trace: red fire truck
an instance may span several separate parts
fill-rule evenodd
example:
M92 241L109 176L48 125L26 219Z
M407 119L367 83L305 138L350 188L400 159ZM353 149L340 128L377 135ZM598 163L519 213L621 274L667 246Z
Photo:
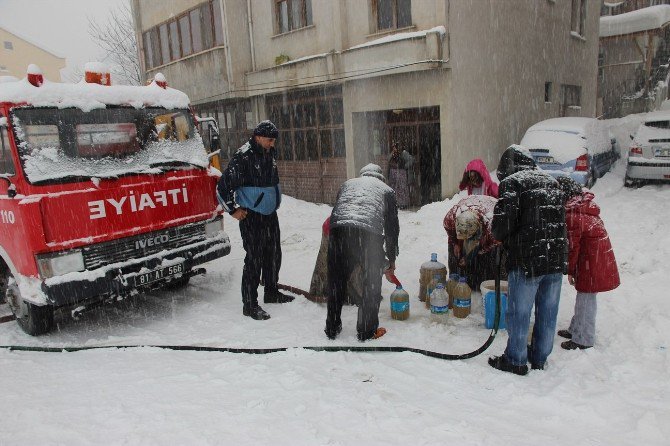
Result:
M186 286L191 276L206 272L199 265L230 253L230 241L223 229L222 211L217 206L214 191L219 172L211 167L185 94L169 87L160 74L147 86L109 85L109 74L90 67L85 76L86 81L78 84L55 83L44 80L37 67L30 65L26 79L0 80L0 300L4 299L24 331L32 335L44 334L53 328L55 310L69 310L74 315L91 307L157 288Z

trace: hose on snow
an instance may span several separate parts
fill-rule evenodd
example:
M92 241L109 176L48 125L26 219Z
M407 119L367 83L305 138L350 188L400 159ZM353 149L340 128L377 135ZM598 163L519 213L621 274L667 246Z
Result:
M56 353L63 352L76 352L89 350L112 349L153 348L181 351L216 352L252 354L268 354L297 349L309 350L319 352L344 352L375 353L379 352L396 353L408 352L422 355L433 358L445 360L461 360L473 358L484 352L493 342L498 331L501 311L501 297L500 274L501 270L500 247L496 247L495 259L496 263L495 278L495 310L494 323L489 337L483 345L472 352L461 354L451 354L435 352L428 350L409 347L387 346L314 346L292 347L258 348L213 347L185 345L130 345L96 346L49 347L29 346L0 346L0 349L15 351ZM278 287L294 294L299 294L314 302L323 302L323 300L297 288L284 285Z

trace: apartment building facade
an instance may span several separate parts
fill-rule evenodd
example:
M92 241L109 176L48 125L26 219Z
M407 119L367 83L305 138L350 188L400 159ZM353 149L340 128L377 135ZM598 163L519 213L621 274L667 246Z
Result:
M370 161L386 166L392 141L413 155L411 205L417 206L445 198L456 192L465 165L471 158L482 158L493 171L502 152L509 144L518 142L526 129L536 121L557 116L595 116L599 4L582 0L499 1L405 0L180 0L167 3L144 0L131 1L142 61L147 80L161 71L171 86L187 91L198 114L216 117L222 131L222 150L224 161L249 137L251 128L261 119L272 119L280 128L278 147L280 175L285 193L308 201L332 203L341 183Z

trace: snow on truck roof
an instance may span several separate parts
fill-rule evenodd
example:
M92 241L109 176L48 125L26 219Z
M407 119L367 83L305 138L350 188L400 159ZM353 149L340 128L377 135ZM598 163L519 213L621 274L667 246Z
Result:
M106 86L93 83L80 82L76 84L51 82L47 80L39 87L34 86L24 78L17 81L0 83L0 102L19 103L26 103L36 107L78 108L83 111L104 108L108 105L124 105L139 108L150 106L163 107L169 109L181 109L188 108L189 100L186 94L178 90L170 88L161 88L154 82L146 86L134 86L118 85Z

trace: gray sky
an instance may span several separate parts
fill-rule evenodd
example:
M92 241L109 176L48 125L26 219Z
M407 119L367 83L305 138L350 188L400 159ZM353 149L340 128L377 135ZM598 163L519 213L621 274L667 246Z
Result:
M90 61L100 61L104 55L88 35L89 19L104 23L109 12L129 0L0 0L0 25L1 25L49 51L66 58L66 68L63 72L64 79L86 63Z

